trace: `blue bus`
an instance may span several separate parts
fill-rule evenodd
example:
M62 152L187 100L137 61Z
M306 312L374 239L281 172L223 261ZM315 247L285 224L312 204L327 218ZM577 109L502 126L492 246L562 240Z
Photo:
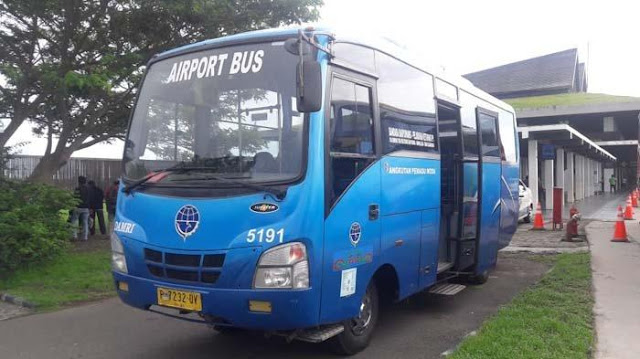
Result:
M464 283L483 283L496 263L498 250L509 242L517 226L519 159L514 110L461 78L426 69L397 46L381 40L366 40L333 34L329 29L308 27L250 32L206 41L165 52L150 59L129 124L123 160L123 173L111 243L114 282L121 300L131 306L189 320L202 321L221 331L250 329L310 342L332 341L339 352L352 355L369 345L382 303L397 301L422 291L451 296L464 288Z

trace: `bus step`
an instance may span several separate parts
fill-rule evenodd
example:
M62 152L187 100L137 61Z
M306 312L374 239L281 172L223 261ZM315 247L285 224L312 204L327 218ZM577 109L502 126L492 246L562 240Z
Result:
M466 288L466 286L459 284L444 283L440 284L437 284L430 288L429 293L437 294L442 295L450 295L448 296L454 295Z
M343 324L333 324L324 326L314 329L308 329L301 332L297 335L295 339L308 342L314 343L318 343L322 342L339 334L345 330Z

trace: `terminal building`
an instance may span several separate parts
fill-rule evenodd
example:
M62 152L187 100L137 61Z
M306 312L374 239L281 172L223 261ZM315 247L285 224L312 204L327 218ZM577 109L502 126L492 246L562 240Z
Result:
M520 144L521 168L521 178L531 189L534 203L540 202L546 210L552 208L554 187L563 189L563 202L569 204L610 190L609 180L614 174L617 190L631 188L640 178L638 168L639 146L640 98L588 93L588 78L585 64L579 60L577 48L559 52L504 65L464 75L474 85L512 105L516 111Z

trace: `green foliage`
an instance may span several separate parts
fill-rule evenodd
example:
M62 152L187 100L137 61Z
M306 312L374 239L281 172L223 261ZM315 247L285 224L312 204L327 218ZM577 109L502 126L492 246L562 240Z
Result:
M36 266L19 269L8 278L0 279L0 291L4 291L23 298L36 305L39 310L48 310L72 303L98 299L115 295L112 276L110 270L110 250L107 240L96 243L102 246L88 251L69 251L49 262Z
M39 263L56 256L64 249L70 236L69 225L59 217L60 211L74 207L75 201L71 193L46 185L18 182L0 179L0 273L10 272L23 265Z
M74 151L124 135L127 121L132 106L137 84L143 75L145 64L154 54L186 44L241 32L317 20L322 0L121 0L88 0L78 1L56 0L1 0L0 5L0 76L5 82L0 81L0 116L19 122L29 118L38 124L36 135L46 135L50 143L55 135L64 146L49 146L54 155L45 157L34 171L33 179L42 180L51 175ZM0 147L5 139L0 136Z
M590 257L589 252L580 254L564 254L558 255L556 264L552 271L536 285L518 296L506 307L501 309L495 317L484 323L477 336L466 339L452 357L453 359L472 358L503 358L507 359L522 358L536 359L541 358L589 358L594 342L594 325L593 310L594 300L592 295Z

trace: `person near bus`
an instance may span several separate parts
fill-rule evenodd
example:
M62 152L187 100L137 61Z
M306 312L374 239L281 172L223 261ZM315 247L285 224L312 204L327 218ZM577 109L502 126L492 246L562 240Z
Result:
M88 223L89 215L89 189L87 185L86 177L82 176L78 176L78 185L74 191L74 195L78 202L75 208L72 210L71 223L73 227L73 239L78 240L78 220L82 230L82 240L88 240L89 227Z
M115 180L112 185L108 187L105 196L106 204L107 206L108 218L110 225L110 233L112 233L114 228L116 207L117 200L119 187L119 180Z
M610 189L611 194L616 192L616 186L617 180L614 174L613 173L609 179Z
M106 230L103 207L104 199L104 193L102 189L97 186L93 180L88 181L89 195L89 206L90 212L89 216L92 223L90 227L90 231L91 235L95 235L95 224L96 216L98 221L101 234L106 234Z

